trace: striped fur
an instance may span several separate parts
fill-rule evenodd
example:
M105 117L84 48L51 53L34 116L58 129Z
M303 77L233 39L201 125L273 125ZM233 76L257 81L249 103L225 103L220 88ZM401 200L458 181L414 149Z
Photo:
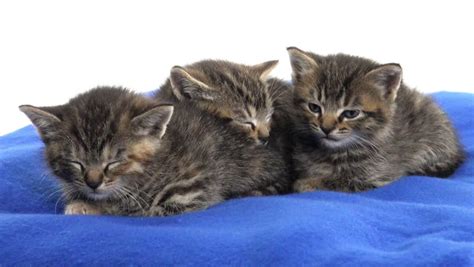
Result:
M202 109L216 116L226 123L239 130L245 135L259 144L267 143L269 137L273 110L273 94L266 82L267 76L279 61L269 61L254 66L250 66L219 60L205 60L183 67L176 66L171 71L170 77L157 93L156 98L161 100L174 102L179 101L188 101L193 102Z
M453 127L445 114L430 98L410 89L401 82L402 75L400 66L396 64L381 65L367 59L340 54L328 56L320 56L294 48L288 48L293 69L294 97L287 107L293 115L294 164L298 179L294 184L294 190L299 192L320 189L344 191L360 191L384 185L404 175L413 174L447 177L463 162L464 154ZM346 117L344 110L360 110L360 114L353 118Z
M280 193L288 191L290 185L286 168L281 155L262 146L256 146L238 131L221 123L216 118L189 102L177 103L172 106L158 103L120 88L97 88L78 96L62 106L41 108L26 106L20 107L37 127L46 146L46 154L49 165L62 184L65 199L67 203L65 214L100 214L164 216L202 209L230 198L252 195L255 190L273 187Z

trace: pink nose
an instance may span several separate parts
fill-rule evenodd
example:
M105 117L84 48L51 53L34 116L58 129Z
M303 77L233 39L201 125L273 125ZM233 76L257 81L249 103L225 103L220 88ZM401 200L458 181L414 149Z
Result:
M87 171L85 179L86 184L91 188L94 189L98 188L102 183L103 181L103 174L102 170L97 169L94 169Z

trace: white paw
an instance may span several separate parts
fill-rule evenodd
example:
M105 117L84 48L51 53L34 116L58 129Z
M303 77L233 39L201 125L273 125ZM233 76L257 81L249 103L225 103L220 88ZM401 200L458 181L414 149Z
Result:
M99 210L95 207L91 205L84 202L72 202L74 203L67 204L65 208L64 214L67 215L97 215L101 214Z

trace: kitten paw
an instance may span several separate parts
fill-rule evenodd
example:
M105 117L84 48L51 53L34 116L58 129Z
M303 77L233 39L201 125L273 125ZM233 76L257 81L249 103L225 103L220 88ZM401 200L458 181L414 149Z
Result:
M293 191L296 192L309 192L314 191L320 189L324 189L323 185L322 184L322 179L302 179L295 181L293 185Z
M160 206L154 206L156 207L152 207L147 210L143 211L139 211L134 214L134 216L149 216L147 217L154 216L166 216L165 213L164 209Z
M82 202L72 202L74 203L67 204L65 208L64 214L67 215L98 215L102 213L95 207L89 204Z
M258 190L254 190L252 191L251 191L247 194L243 196L247 196L252 197L260 196L264 196L264 193L262 191Z

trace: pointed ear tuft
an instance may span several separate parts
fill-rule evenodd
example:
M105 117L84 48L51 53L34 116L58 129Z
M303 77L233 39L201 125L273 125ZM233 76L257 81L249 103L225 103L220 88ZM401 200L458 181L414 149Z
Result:
M213 100L215 92L207 85L194 77L182 67L176 66L171 69L170 76L170 80L173 92L178 99L181 100L185 99L185 98L197 100Z
M295 47L288 47L287 50L288 51L293 72L293 78L300 78L301 76L311 72L318 68L318 65L316 61L309 55L305 52Z
M382 65L371 71L365 75L365 80L370 84L382 92L384 97L388 100L393 101L396 99L397 93L402 81L402 69L400 65L395 63L388 64Z
M40 108L29 105L22 105L18 107L30 120L35 126L43 139L46 140L52 137L57 134L60 129L61 120L55 115L47 110L51 108Z
M277 60L273 60L271 61L263 62L263 63L252 66L252 68L259 76L260 80L265 81L267 80L269 75L273 69L277 66L279 61Z
M134 134L140 136L144 136L151 135L160 138L165 134L167 126L171 119L173 113L174 107L171 105L161 105L153 108L135 117L131 121L131 126Z

